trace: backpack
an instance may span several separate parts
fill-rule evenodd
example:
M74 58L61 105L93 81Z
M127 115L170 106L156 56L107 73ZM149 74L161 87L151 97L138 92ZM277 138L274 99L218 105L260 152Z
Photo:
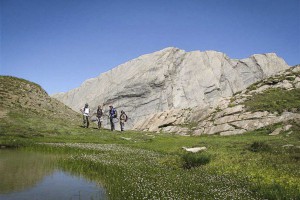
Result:
M101 109L97 109L97 117L102 117L103 114L103 110Z
M114 109L114 116L112 117L117 118L118 116L118 114L116 109Z
M109 111L109 117L113 118L117 118L118 114L117 115L117 110L115 108L111 108L113 109Z
M120 116L120 119L125 121L126 123L128 119L128 116L124 113L123 112ZM123 116L125 116L125 119L123 119Z

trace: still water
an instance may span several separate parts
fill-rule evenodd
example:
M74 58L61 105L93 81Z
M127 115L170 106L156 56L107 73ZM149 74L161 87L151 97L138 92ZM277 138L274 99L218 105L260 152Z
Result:
M0 199L3 200L67 200L74 200L107 199L104 188L94 182L88 180L81 176L72 175L71 173L59 169L56 164L57 160L57 156L50 155L32 152L25 152L14 150L0 150Z

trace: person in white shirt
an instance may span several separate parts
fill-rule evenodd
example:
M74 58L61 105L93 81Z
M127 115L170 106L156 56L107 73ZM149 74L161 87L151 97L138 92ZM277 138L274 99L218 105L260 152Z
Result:
M82 112L83 116L83 127L88 128L89 126L89 114L90 110L87 103L86 103L83 109L79 110Z

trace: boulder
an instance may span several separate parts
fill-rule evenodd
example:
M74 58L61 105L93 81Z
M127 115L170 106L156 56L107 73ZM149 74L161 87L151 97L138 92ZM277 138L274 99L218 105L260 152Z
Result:
M197 129L193 131L193 135L198 136L204 134L204 128L199 128L201 129Z
M298 73L300 72L300 65L296 65L298 66L294 66L292 70L293 72Z
M295 146L292 144L286 144L288 145L284 145L281 147L286 148L290 148Z
M244 107L244 105L240 105L233 107L229 107L220 112L218 112L215 116L215 118L219 118L225 116L231 115L242 112Z
M226 116L219 118L217 118L214 122L216 125L223 124L235 121L238 121L239 120L239 116L237 113L236 115L232 115Z
M236 130L221 132L220 135L223 136L236 135L241 134L247 131L243 129L234 129Z
M184 150L189 152L196 153L200 151L204 151L208 149L205 147L196 147L192 148L182 147L183 150L184 148Z
M249 112L244 112L239 115L239 120L243 120L256 119L260 119L265 117L269 115L270 114L266 111L262 112L253 112L255 113Z
M275 85L274 88L281 88L286 90L290 90L294 88L293 85L294 84L292 84L288 81L287 80L283 80L283 82L281 82Z
M228 131L232 131L236 129L232 126L228 124L223 124L219 125L213 126L206 128L205 129L204 133L206 134L210 134L209 135L218 133Z
M284 131L286 131L290 130L291 127L292 129L292 125L287 125L284 127Z
M268 85L264 85L262 86L257 89L250 92L250 94L261 93L270 88L272 86Z
M233 122L230 124L234 126L234 127L238 127L239 129L243 129L249 131L257 129L271 124L271 120L268 118L266 119L259 119L245 120Z
M283 129L282 127L276 129L270 134L268 134L274 136L275 135L279 135L280 133Z

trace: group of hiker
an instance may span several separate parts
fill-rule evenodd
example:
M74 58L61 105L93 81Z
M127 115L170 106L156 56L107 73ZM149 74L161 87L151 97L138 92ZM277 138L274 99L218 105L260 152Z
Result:
M118 120L118 114L116 109L111 105L109 107L108 117L110 122L111 130L112 131L116 130L115 129L115 123L120 122L120 125L121 131L124 131L125 122L127 122L128 118L128 117L124 111L122 110ZM89 127L89 122L90 112L89 105L86 103L83 109L80 109L83 115L83 126L87 128ZM99 105L97 109L96 115L98 123L98 128L99 130L102 126L103 116L105 115L101 106Z

